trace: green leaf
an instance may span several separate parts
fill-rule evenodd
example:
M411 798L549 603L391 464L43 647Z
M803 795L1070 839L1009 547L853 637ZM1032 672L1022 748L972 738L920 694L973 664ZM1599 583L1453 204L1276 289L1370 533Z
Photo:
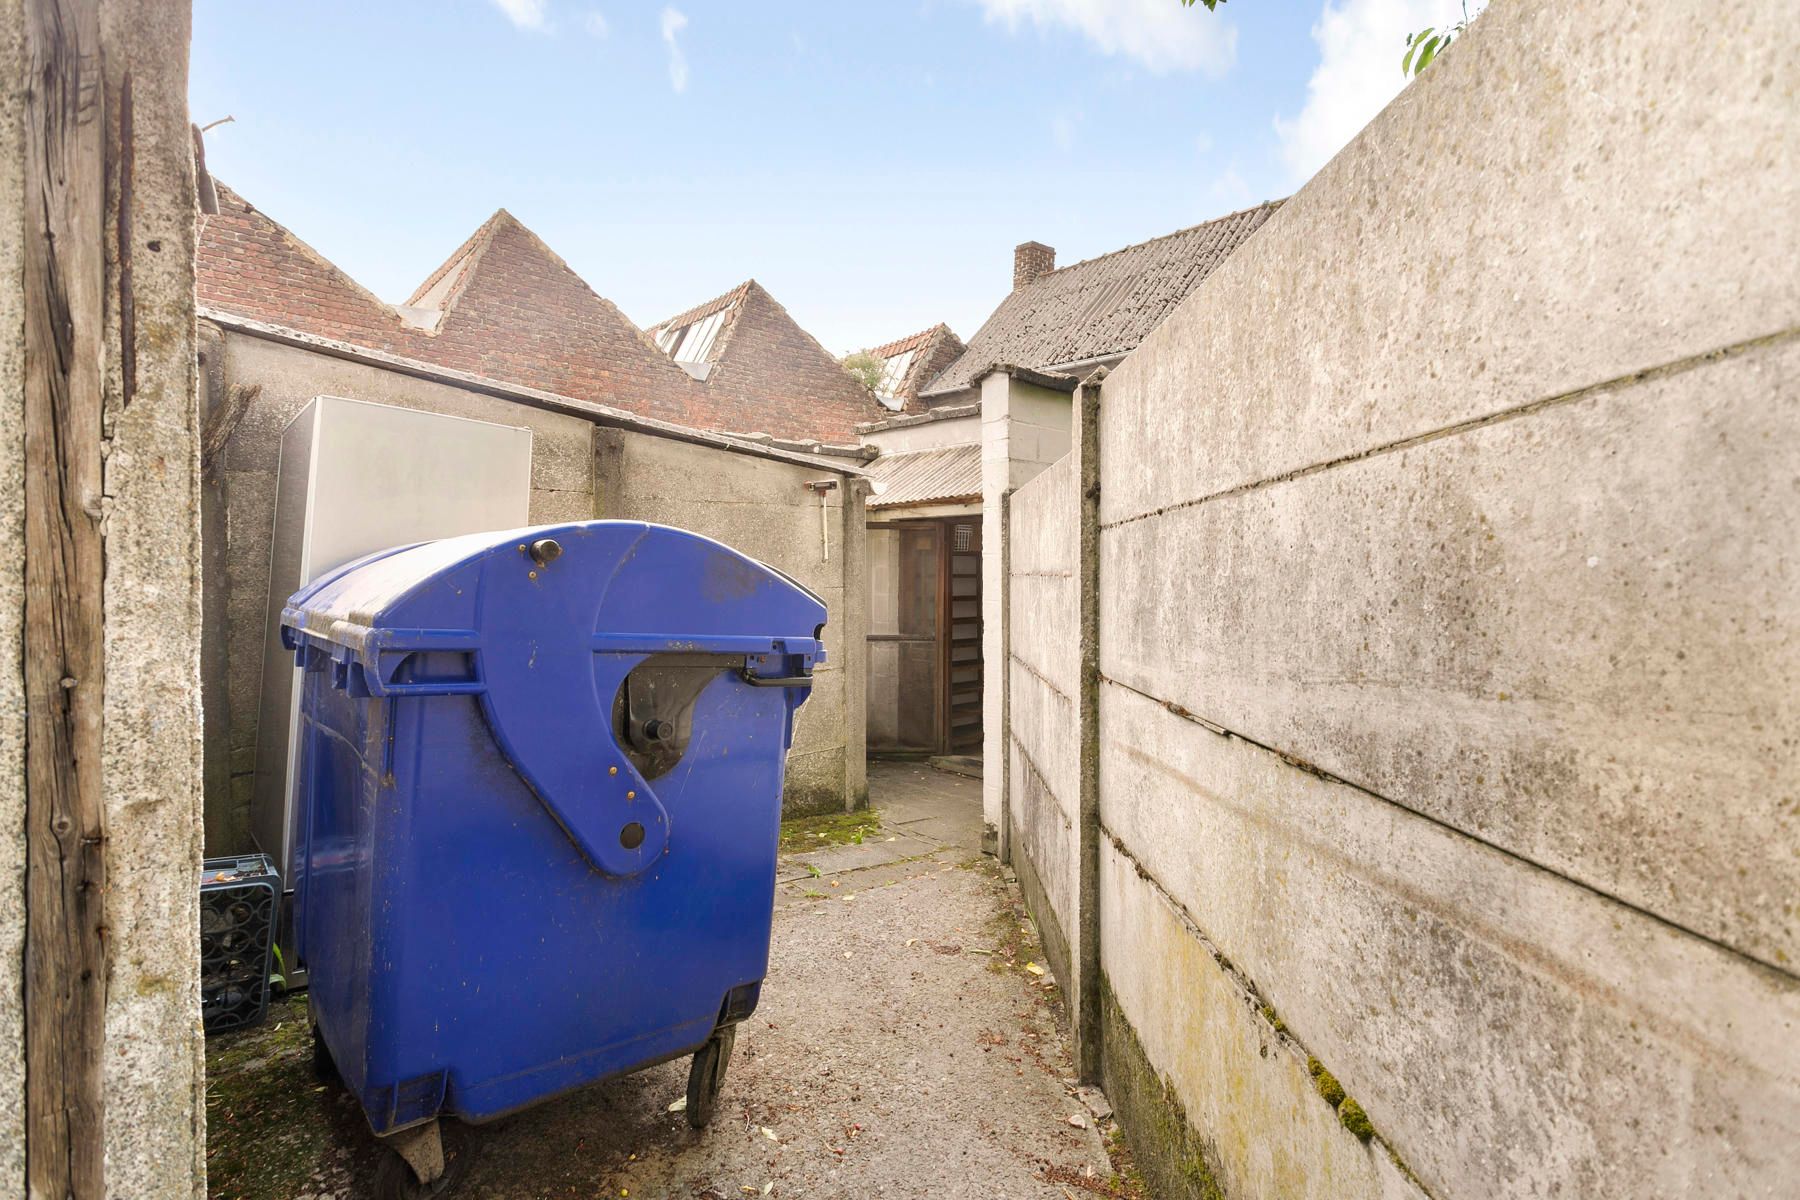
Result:
M1415 74L1422 73L1435 57L1441 45L1444 44L1442 39L1434 37L1427 41L1422 49L1415 68Z
M1435 27L1427 27L1422 30L1407 36L1407 45L1409 49L1403 57L1402 65L1403 75L1410 75L1416 73L1412 63L1413 58L1420 50L1428 36L1432 34ZM1422 69L1422 62L1417 69Z

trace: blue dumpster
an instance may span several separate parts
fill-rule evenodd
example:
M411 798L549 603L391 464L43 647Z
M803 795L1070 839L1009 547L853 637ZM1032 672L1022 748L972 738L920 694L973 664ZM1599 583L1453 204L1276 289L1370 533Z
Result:
M784 763L795 710L808 694L826 614L821 600L780 573L705 537L654 524L592 521L449 539L381 552L334 571L294 595L282 615L284 640L304 670L297 784L296 944L309 977L318 1066L338 1074L395 1154L384 1157L385 1194L437 1194L457 1164L439 1140L441 1114L479 1123L577 1087L692 1054L687 1113L697 1128L709 1118L737 1023L754 1011L767 962Z

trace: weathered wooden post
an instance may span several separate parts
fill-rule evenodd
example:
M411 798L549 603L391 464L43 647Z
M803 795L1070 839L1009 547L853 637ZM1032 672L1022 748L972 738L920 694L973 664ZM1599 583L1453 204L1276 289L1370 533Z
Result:
M189 5L149 0L12 0L0 8L0 57L8 109L0 138L0 535L0 637L12 646L0 679L0 971L0 1190L37 1197L201 1194L203 1177L196 880L199 855L198 525L193 323L194 196L185 99Z

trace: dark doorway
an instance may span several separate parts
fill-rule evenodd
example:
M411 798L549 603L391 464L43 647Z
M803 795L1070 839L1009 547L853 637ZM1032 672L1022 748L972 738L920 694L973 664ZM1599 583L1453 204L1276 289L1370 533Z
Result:
M893 642L897 705L894 729L899 748L942 754L979 754L982 740L981 567L981 531L979 513L957 518L871 522L870 529L890 530L895 538L897 609L893 633L874 636L871 640Z

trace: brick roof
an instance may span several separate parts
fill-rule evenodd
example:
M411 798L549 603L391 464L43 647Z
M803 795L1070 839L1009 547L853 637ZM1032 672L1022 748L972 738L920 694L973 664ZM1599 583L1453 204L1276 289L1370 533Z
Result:
M886 360L912 351L913 357L904 375L894 387L893 396L902 402L901 408L915 407L921 388L943 371L963 353L966 347L960 338L943 322L928 329L868 350L867 354Z
M419 356L445 366L516 382L555 393L599 401L660 419L715 428L726 414L716 411L677 367L609 301L598 295L553 250L503 208L489 220L414 293L413 304L440 312L434 331L417 335L429 347Z
M753 281L746 281L723 294L658 323L649 329L653 340L665 330L684 328L723 310L726 314L724 325L704 359L709 362L719 361L729 327L739 311Z
M201 216L202 228L197 247L197 292L199 303L254 319L386 351L395 351L410 341L403 323L393 310L285 228L270 219L221 182L216 184L219 212Z
M1128 353L1162 322L1227 256L1267 220L1281 202L1273 201L1047 273L1008 295L970 341L963 353L919 393L928 399L965 390L995 362L1039 369L1050 369Z
M728 308L725 321L704 359L715 365L698 388L718 410L766 421L766 425L732 427L741 432L763 432L791 436L790 430L806 430L806 436L829 442L855 442L857 425L878 419L883 413L875 398L753 278L708 301L651 327L657 331L688 325Z
M597 294L538 237L504 209L495 213L397 308L384 303L298 238L221 183L219 213L203 216L197 256L197 298L201 305L273 325L696 428L826 442L854 442L856 425L881 415L872 397L753 280L710 303L736 301L732 335L718 339L721 368L704 384L696 383L610 302Z

